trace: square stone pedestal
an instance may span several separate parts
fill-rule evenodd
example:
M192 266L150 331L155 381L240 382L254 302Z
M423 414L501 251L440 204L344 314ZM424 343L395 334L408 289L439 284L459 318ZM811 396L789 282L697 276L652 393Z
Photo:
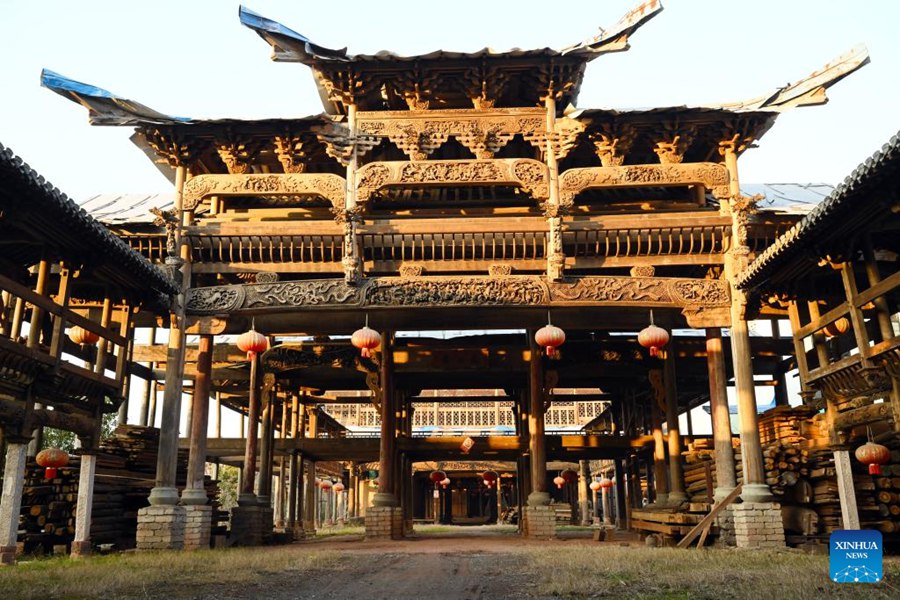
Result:
M14 565L16 561L17 549L16 544L11 546L0 546L0 565Z
M555 538L556 528L556 519L555 512L550 506L526 506L524 509L523 532L524 537L540 539L550 539Z
M235 506L231 511L231 523L229 541L229 545L238 546L256 546L261 545L262 541L260 522L260 506Z
M737 548L785 548L785 539L780 504L776 503L745 503L733 505L735 537Z
M138 550L155 550L182 549L184 545L185 523L185 507L178 505L153 505L138 510L138 520L136 540Z
M715 542L715 546L720 547L732 547L736 546L734 517L734 505L729 505L721 510L715 519L715 523L719 531L718 537Z
M259 521L258 521L260 540L263 545L268 545L273 544L275 539L274 520L274 509L270 506L258 506L259 514Z
M91 556L92 550L92 543L89 541L73 541L71 544L71 551L70 556L74 558Z
M212 506L206 505L184 505L185 513L184 550L208 549L210 545Z
M367 509L365 520L365 531L367 539L399 539L403 538L403 520L402 509L399 507L371 507Z

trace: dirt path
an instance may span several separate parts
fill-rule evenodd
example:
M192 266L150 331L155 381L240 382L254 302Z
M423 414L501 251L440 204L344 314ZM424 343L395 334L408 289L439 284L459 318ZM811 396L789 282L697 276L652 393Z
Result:
M526 546L562 543L526 541L515 535L467 535L455 536L426 536L390 542L365 541L356 536L304 542L266 551L297 553L317 552L338 554L340 558L334 565L305 572L267 572L264 584L219 585L158 591L150 597L171 600L196 600L212 598L219 600L247 600L261 598L272 600L308 599L313 600L361 599L372 600L470 600L514 598L523 599L534 597L532 583L521 569L517 549ZM584 540L570 540L564 544L583 544Z

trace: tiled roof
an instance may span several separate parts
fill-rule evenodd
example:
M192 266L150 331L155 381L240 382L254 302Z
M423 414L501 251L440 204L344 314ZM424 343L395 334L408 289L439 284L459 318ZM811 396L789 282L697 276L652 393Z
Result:
M113 276L116 282L139 295L154 296L160 293L167 295L176 293L178 289L174 281L116 236L62 192L49 183L9 149L0 144L0 205L10 218L15 219L17 214L38 219L46 223L46 243L57 250L63 258L89 255L102 264L103 270ZM65 237L55 235L53 228L66 233Z
M858 227L876 220L883 209L870 196L891 179L897 185L900 172L900 132L878 151L862 163L817 206L754 260L737 281L738 288L751 288L756 287L814 243L819 247L825 247L832 240L847 239L848 227Z

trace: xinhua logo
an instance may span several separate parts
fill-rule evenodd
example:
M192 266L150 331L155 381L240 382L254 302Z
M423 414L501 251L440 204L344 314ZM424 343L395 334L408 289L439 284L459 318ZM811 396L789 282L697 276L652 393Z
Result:
M883 562L882 537L880 531L868 530L839 530L833 532L830 537L830 574L832 581L840 583L876 583L881 581Z

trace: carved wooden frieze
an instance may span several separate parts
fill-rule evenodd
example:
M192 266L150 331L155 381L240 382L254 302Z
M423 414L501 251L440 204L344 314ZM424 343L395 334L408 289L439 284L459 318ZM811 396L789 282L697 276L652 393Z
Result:
M261 355L260 359L263 370L270 372L281 372L301 368L325 366L354 369L359 368L361 358L359 352L354 348L348 346L338 347L307 347L283 344L274 347Z
M702 279L609 277L587 277L568 279L558 282L548 282L545 277L508 275L503 277L426 277L414 279L399 277L372 278L354 287L336 279L278 282L269 284L235 285L190 289L187 294L186 312L195 315L224 314L249 310L312 308L367 307L534 306L597 305L642 305L705 308L726 307L730 304L729 288L723 280Z
M371 306L468 306L529 305L547 303L547 290L539 277L512 277L500 279L467 277L424 279L413 281L398 281L390 279L379 279L370 281L365 290L365 304Z
M585 190L612 187L639 186L657 186L702 184L718 198L727 198L729 194L728 186L729 178L727 169L724 165L716 163L684 163L680 164L662 164L634 165L603 167L592 167L569 169L560 175L560 196L562 204L572 205L575 195Z
M720 280L665 278L599 277L587 277L550 284L551 302L580 303L616 303L627 304L640 303L668 304L678 306L728 306L730 302L730 294L727 282Z
M193 177L185 183L183 197L184 210L193 210L203 198L210 196L285 195L312 194L322 196L330 201L335 211L343 211L345 199L345 179L338 175L323 173L314 174L304 173L291 173L287 174L255 174L229 175L209 174Z
M546 114L543 108L513 108L509 109L465 110L458 109L436 110L413 114L409 111L361 111L357 113L357 130L360 135L373 138L387 138L413 160L424 160L445 142L449 137L453 137L471 151L479 159L490 159L517 134L521 134L529 142L543 151L546 150L547 133ZM557 120L551 138L558 158L564 157L575 144L579 135L584 131L584 125L578 121L565 117Z
M549 173L544 163L531 159L503 159L501 160L457 160L410 162L398 161L369 163L358 170L357 189L357 199L361 202L367 202L374 193L383 187L391 185L405 185L418 186L465 184L494 184L519 186L527 191L536 199L547 199L549 195Z

